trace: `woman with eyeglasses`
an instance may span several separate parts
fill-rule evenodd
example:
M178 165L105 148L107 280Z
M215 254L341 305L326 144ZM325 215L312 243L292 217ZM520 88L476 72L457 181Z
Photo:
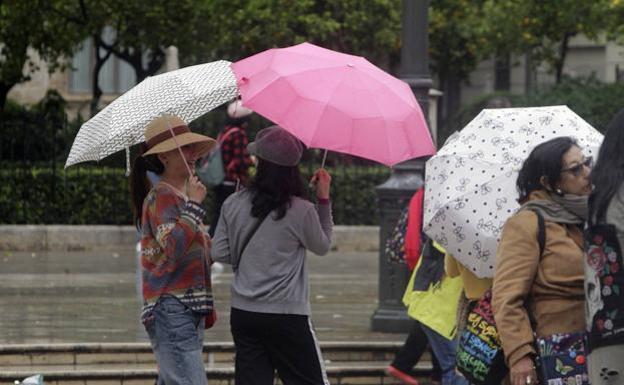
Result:
M582 332L585 328L583 276L583 228L587 215L587 202L591 189L589 177L591 158L585 157L577 142L569 137L558 137L543 143L534 148L523 164L516 182L521 208L508 219L503 229L496 257L496 268L493 281L492 300L494 315L510 374L512 385L529 385L537 383L534 337L546 337L558 333Z
M587 308L586 312L590 343L592 350L589 356L589 376L592 384L620 384L624 382L624 269L622 253L624 242L624 111L621 110L610 123L598 156L597 162L591 174L591 180L594 188L589 200L588 228L586 230L585 289Z

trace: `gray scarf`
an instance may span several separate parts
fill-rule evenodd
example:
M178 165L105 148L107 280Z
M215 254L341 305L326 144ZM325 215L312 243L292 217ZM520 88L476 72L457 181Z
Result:
M553 193L549 193L551 200L541 199L531 200L522 205L520 210L527 209L540 212L545 220L558 223L571 224L582 224L587 220L588 214L588 196L584 196L569 194L562 196Z

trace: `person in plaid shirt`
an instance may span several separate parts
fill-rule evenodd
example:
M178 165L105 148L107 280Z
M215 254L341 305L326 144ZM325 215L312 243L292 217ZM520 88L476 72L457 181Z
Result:
M241 102L238 100L229 105L227 109L228 118L224 129L218 137L225 174L224 180L221 184L214 187L215 197L211 225L209 231L210 236L212 237L216 228L222 204L228 196L235 192L239 186L246 186L249 180L249 176L248 169L253 163L247 148L249 141L248 137L245 131L249 117L254 112L242 106Z

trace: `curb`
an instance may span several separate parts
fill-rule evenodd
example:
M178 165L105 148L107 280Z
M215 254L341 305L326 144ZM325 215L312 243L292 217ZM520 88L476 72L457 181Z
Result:
M123 353L127 352L134 353L152 353L152 348L149 342L121 342L117 343L40 343L18 344L0 344L0 355L15 354L38 354L61 353ZM322 351L340 351L344 350L355 351L394 351L398 350L403 346L403 342L383 341L332 341L318 341L319 345ZM218 342L207 341L203 343L203 348L205 352L234 352L234 343L230 341Z
M0 251L69 251L100 250L104 251L134 249L137 239L136 229L132 226L90 225L0 225ZM379 251L379 226L334 226L332 251L357 251L368 252Z

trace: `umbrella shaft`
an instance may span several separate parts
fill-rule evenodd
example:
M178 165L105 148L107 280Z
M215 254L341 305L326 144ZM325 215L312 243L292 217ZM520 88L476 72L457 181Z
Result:
M193 174L183 153L170 124L167 122L168 127L172 135L172 137L180 154L189 174L190 178Z
M327 157L328 152L327 148L324 152L324 154L321 165L321 168L324 168Z

